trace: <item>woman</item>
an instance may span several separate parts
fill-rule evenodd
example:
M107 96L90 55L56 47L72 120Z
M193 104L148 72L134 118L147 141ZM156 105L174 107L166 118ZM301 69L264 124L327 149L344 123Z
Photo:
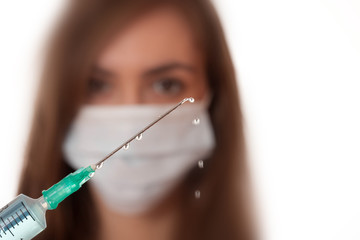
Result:
M131 173L128 180L122 176L128 172L112 177L119 161L113 160L101 170L110 174L98 174L89 183L62 203L56 211L49 211L47 228L37 239L178 239L254 239L247 198L247 175L241 113L233 67L220 23L211 3L206 0L191 0L113 1L109 0L87 1L82 0L71 2L51 41L38 97L19 191L33 197L38 197L41 190L46 189L82 164L85 157L78 159L76 153L82 154L86 151L76 147L80 145L90 148L100 148L101 141L96 139L87 145L89 139L78 137L88 133L93 128L107 139L115 135L101 130L101 124L93 124L85 130L81 130L90 117L111 118L106 107L112 106L128 113L130 119L118 121L116 126L147 117L144 111L154 112L151 108L162 109L190 96L195 98L209 124L200 123L205 144L201 141L194 142L178 154L187 156L188 165L180 164L181 171L175 168L172 179L177 183L163 189L162 193L148 201L142 197L129 197L127 203L120 189L106 190L106 186L121 181L138 181ZM163 139L182 147L181 136L171 136L160 130L158 139L145 144L146 132L143 143L139 141L138 146L155 148L158 155L165 154L163 148L156 147L156 141ZM172 144L166 156L171 162L177 150ZM153 177L164 172L152 169L143 174ZM175 134L182 134L175 116L173 127ZM83 109L94 109L83 119ZM157 161L150 156L145 161L151 165ZM198 168L197 161L206 156L203 163ZM198 148L203 148L203 155L199 154ZM186 126L184 132L190 131Z

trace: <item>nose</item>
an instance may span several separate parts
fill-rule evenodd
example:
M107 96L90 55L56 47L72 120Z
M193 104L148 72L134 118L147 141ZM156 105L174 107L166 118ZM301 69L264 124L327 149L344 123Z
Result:
M113 98L112 103L112 104L121 105L128 105L139 104L143 103L143 98L140 87L136 80L127 79L127 80L122 81L120 85L115 89Z

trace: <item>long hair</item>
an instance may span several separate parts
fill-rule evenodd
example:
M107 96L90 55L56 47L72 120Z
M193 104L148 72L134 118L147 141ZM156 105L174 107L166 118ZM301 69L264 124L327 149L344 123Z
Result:
M73 170L65 163L61 146L71 123L84 101L88 81L94 59L112 34L133 19L149 10L165 4L171 4L182 12L200 43L204 54L208 81L212 95L212 100L209 111L215 135L216 143L215 150L203 169L194 168L187 176L183 183L181 198L181 217L176 236L177 239L208 239L254 239L247 199L248 173L246 162L246 150L243 129L243 119L240 106L234 69L221 25L213 5L207 0L134 0L130 1L110 0L79 0L71 2L55 29L49 42L48 52L39 89L24 161L23 171L18 191L33 197L39 197L41 191L48 188ZM94 203L86 183L77 193L67 199L54 211L49 211L47 218L47 228L37 239L63 240L68 239L97 239L97 214L94 210ZM201 199L194 199L195 189L201 189Z

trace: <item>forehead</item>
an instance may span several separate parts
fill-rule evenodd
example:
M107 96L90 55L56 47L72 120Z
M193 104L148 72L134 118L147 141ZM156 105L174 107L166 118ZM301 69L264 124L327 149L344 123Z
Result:
M164 7L152 11L136 19L124 28L120 30L113 37L101 52L97 60L97 65L105 68L116 69L122 67L130 68L135 66L140 67L151 67L157 64L163 63L165 61L182 61L192 63L200 60L201 54L194 36L195 35L184 15L172 8L168 7Z

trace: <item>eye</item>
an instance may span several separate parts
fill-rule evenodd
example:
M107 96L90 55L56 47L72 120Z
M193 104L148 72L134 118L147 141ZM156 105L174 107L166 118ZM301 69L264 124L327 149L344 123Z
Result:
M171 95L175 95L181 93L184 89L184 83L180 80L176 78L163 78L153 83L152 86L155 92L159 93L157 94Z
M91 78L89 81L88 88L90 93L99 93L108 91L110 88L110 83L108 83L108 82L98 78Z

